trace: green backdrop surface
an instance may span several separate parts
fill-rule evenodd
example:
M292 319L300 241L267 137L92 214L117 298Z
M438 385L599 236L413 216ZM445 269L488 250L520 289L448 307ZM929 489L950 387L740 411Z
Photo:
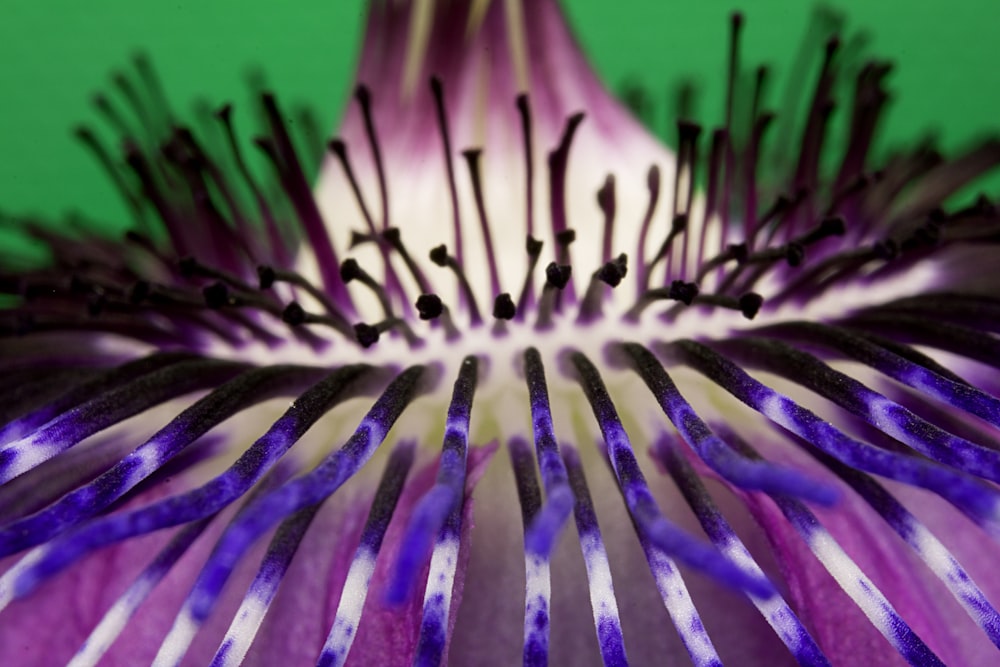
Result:
M261 0L154 1L114 0L4 0L0 24L0 211L56 217L74 208L114 229L129 219L110 184L70 134L74 124L98 119L89 101L96 90L109 88L112 73L138 48L152 56L175 108L187 109L195 98L248 104L246 73L255 64L265 70L268 82L286 102L314 106L325 130L334 128L349 84L365 11L363 0L299 0L290 4ZM871 36L868 52L890 58L899 65L891 80L896 95L883 145L907 141L933 128L946 148L957 148L990 129L1000 129L1000 62L993 39L1000 14L997 0L886 0L872 1L844 0L833 5L848 14L851 29L863 29ZM812 10L810 3L793 0L701 0L697 2L564 0L573 25L601 75L616 88L626 81L639 81L662 100L681 76L692 75L701 92L698 108L707 122L719 121L724 82L727 18L733 8L746 13L745 62L773 61L778 75L788 72ZM660 114L657 130L664 135L665 114Z

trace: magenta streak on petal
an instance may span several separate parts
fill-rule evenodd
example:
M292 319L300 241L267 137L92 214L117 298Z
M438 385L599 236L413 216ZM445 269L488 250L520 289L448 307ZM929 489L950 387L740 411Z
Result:
M403 441L394 448L387 464L374 499L357 549L346 576L334 620L317 663L317 667L343 667L356 636L376 563L386 532L395 511L414 457L415 441Z
M652 544L684 563L702 571L731 586L762 596L769 596L773 591L773 585L765 578L748 573L712 548L681 530L664 518L650 492L634 454L629 440L597 369L582 353L573 352L570 359L604 437L610 461L629 512L640 533L645 534Z
M650 450L658 465L662 465L671 476L698 518L704 530L715 545L752 569L759 569L749 552L716 506L707 491L670 436L662 435ZM785 645L801 665L826 665L830 664L808 631L778 593L768 598L748 596Z

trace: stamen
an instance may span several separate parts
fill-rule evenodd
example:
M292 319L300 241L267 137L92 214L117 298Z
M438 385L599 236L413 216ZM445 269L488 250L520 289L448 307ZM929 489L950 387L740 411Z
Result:
M500 293L500 283L490 227L486 211L481 181L480 165L481 149L469 149L462 152L467 162L480 224L490 277L491 293L496 294Z
M647 273L645 256L647 237L659 198L660 190L660 171L658 165L652 165L647 172L647 187L649 194L647 206L642 222L638 238L635 257L637 258L636 277L636 289L639 294L648 287L650 280Z
M336 271L340 263L324 222L297 157L290 137L287 132L275 97L270 94L263 94L262 102L273 136L273 155L267 143L258 143L272 159L284 189L310 242L325 290L330 294L333 301L347 313L354 313L354 307L347 292Z
M430 84L437 115L439 131L443 146L446 170L451 199L455 254L455 261L460 270L463 266L463 240L461 231L462 227L454 169L448 121L442 83L437 77L431 77ZM460 303L470 296L467 292L460 292Z
M460 338L461 334L454 324L451 317L449 308L443 304L440 298L435 294L422 294L417 300L415 305L419 314L420 319L434 322L440 319L445 329L446 335L446 340L451 341Z
M609 174L606 178L603 186L598 190L596 198L599 207L603 214L603 230L601 252L597 262L605 262L611 258L614 225L616 209L615 180L613 174Z
M477 327L484 323L471 286L458 259L448 254L446 246L442 244L431 250L429 255L432 262L442 267L446 267L452 270L459 282L461 288L460 293L464 295L463 301L467 301L470 314L470 323L472 327Z
M533 274L539 260L543 243L528 234L526 241L526 250L528 257L528 265L519 298L517 304L515 319L519 323L524 321L525 314L530 309L533 304Z
M334 620L317 663L317 667L342 667L345 663L358 630L378 555L390 521L394 513L414 458L415 442L409 440L398 443L390 455L377 490L357 548L345 579Z
M568 166L569 152L575 132L585 116L582 112L571 115L567 120L559 144L548 156L551 231L558 242L560 235L569 230L567 221L566 206L566 182ZM566 253L558 255L556 260L563 264L569 264L571 260L567 248L559 244L560 250ZM571 285L567 296L570 300L574 300L576 296Z
M577 319L577 324L586 324L602 318L602 303L608 292L605 287L617 288L627 273L627 256L623 253L613 260L608 261L599 269L593 273L586 292L580 304Z
M365 271L356 260L349 258L343 262L340 268L340 275L345 286L356 279L370 289L376 296L383 310L386 321L394 322L394 327L398 329L411 347L419 346L421 341L415 334L407 322L405 318L398 318L394 313L386 290ZM357 325L354 330L357 332ZM362 346L367 347L363 342Z
M388 195L388 185L386 177L377 133L374 124L374 116L371 109L371 93L365 85L361 84L356 88L355 96L361 108L366 134L375 165L379 190L382 215L382 231L387 230L390 226ZM373 225L371 231L375 233ZM344 158L346 163L346 151ZM356 193L361 192L356 189Z
M275 282L284 282L294 285L303 289L323 306L326 315L337 330L350 338L350 323L325 292L319 289L308 280L296 272L270 266L262 265L257 268L260 290L270 289ZM293 315L291 319L297 319ZM283 313L282 319L286 318Z
M632 322L638 322L643 312L656 301L663 300L677 301L687 306L691 305L700 292L697 283L690 283L679 280L674 280L669 287L655 288L649 289L642 293L636 303L625 315L626 320Z
M268 240L267 247L271 261L281 266L289 266L291 262L291 254L266 198L248 169L240 150L232 120L232 106L227 104L220 108L215 115L223 123L225 130L230 151L240 174L253 196L259 211L264 221Z
M546 281L537 310L535 329L539 331L550 329L554 324L552 317L557 308L558 296L570 282L571 274L571 265L558 265L552 261L546 268Z
M693 568L703 571L723 583L765 597L774 592L770 581L748 573L711 548L690 536L663 518L640 470L627 435L596 367L581 352L573 352L568 357L604 437L610 461L629 512L639 532L646 535L653 545Z
M341 139L333 139L328 144L329 150L336 155L347 177L356 201L366 221L372 240L376 242L382 255L388 289L387 291L399 296L404 308L408 308L409 304L402 287L389 259L389 251L384 242L385 238L379 238L375 225L357 181L349 159L346 145ZM386 184L384 176L381 156L373 128L367 89L360 85L356 94L359 100L364 99L362 105L366 128L369 134L369 140L376 164L382 202L382 231L388 231L388 208Z
M281 314L281 320L293 328L305 324L318 324L327 326L343 334L348 340L355 341L355 332L353 326L341 319L339 311L336 315L311 313L306 311L298 302L292 301L284 308Z
M149 229L150 224L146 217L140 198L135 195L132 190L126 183L107 149L90 129L86 127L80 127L75 130L74 134L93 155L118 192L129 208L139 228L145 230Z
M525 166L525 191L526 195L525 206L526 233L529 238L534 234L534 181L533 174L534 156L532 143L532 128L530 107L528 95L521 92L516 99L516 105L521 121L521 125Z
M697 144L701 129L699 125L682 119L677 123L678 129L678 150L674 184L674 200L670 231L667 239L659 251L665 255L667 261L666 280L676 275L682 277L687 274L687 235L683 233L687 227L693 195L695 176L697 172L698 151ZM677 275L673 270L674 255L678 255L681 263ZM680 248L673 248L673 237L682 233Z
M328 142L328 148L338 159L344 172L350 186L355 199L367 224L370 234L374 236L377 232L375 223L372 217L355 175L352 165L349 159L347 147L344 141L338 138L334 138ZM381 170L380 165L377 169Z

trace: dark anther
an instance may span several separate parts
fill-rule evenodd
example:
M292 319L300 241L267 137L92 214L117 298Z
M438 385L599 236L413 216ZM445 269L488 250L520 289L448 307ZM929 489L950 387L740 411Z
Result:
M229 290L226 285L220 282L216 282L212 284L204 287L202 291L207 307L211 309L219 309L229 303Z
M189 278L195 275L198 265L196 260L192 256L187 256L180 259L177 264L179 270L182 276Z
M440 316L444 309L442 301L436 294L429 293L420 295L415 303L419 316L421 320L432 320Z
M749 255L749 250L746 243L740 243L738 244L730 244L727 248L727 254L741 264L745 262Z
M750 320L754 319L763 303L763 297L759 294L752 292L742 295L739 299L739 307L744 317Z
M790 242L785 249L785 258L789 266L795 267L801 264L805 257L805 248L801 243L795 242Z
M561 290L567 285L571 276L571 266L567 265L559 265L552 261L545 269L547 284Z
M606 262L597 272L596 277L603 282L612 287L617 287L621 282L627 273L627 256L623 253L613 260Z
M512 320L516 314L516 307L510 294L506 292L496 295L493 308L493 317L497 319L506 320Z
M373 326L363 323L359 323L354 325L355 336L359 344L364 348L370 347L379 341L380 334L379 329Z
M672 300L679 301L686 305L690 305L699 292L698 284L691 282L686 282L682 280L673 280L669 288L668 298Z
M687 213L678 213L673 219L671 225L671 234L678 234L686 230L688 222L688 217Z
M271 288L275 282L277 277L275 271L272 267L265 265L261 265L257 267L257 271L259 282L259 289L264 290Z
M529 257L537 257L540 253L543 246L543 242L529 235L526 240L526 250Z
M876 242L872 247L872 251L876 258L887 260L895 259L899 254L899 248L897 243L891 238Z
M340 275L345 284L361 277L361 270L359 265L355 259L350 258L343 261L340 268Z
M145 280L140 280L133 284L129 291L128 298L129 302L133 304L138 304L145 300L149 295L151 291L151 286L149 282Z
M430 251L429 256L432 262L439 266L444 267L448 265L448 260L447 247L443 244L434 248Z
M286 306L282 313L282 320L286 323L292 326L298 326L305 322L306 318L306 313L300 304L293 301Z
M565 248L572 244L576 239L576 233L574 229L565 229L556 234L555 238L558 245Z
M820 233L824 236L843 236L846 230L846 223L843 217L837 216L822 219L818 231Z

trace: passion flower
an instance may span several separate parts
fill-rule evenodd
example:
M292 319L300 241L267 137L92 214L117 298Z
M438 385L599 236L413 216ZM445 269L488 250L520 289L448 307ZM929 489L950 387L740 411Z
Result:
M687 654L695 664L988 664L1000 645L999 582L993 572L1000 516L997 382L1000 283L990 270L1000 229L993 200L951 207L951 196L1000 162L1000 143L992 139L955 158L922 144L879 162L870 150L887 99L885 63L853 64L830 39L796 139L770 137L761 69L745 104L738 90L740 16L733 17L726 123L715 130L681 119L676 156L656 142L596 81L552 0L479 2L372 2L353 104L327 149L315 188L277 98L260 97L267 132L254 141L274 174L266 183L248 167L231 106L221 106L208 136L168 122L154 74L145 60L121 87L144 130L122 136L122 162L87 129L79 132L136 214L136 226L121 242L10 220L52 253L47 267L4 270L0 453L0 641L5 663L22 665L453 664L666 664ZM850 118L843 143L826 131L835 108Z

